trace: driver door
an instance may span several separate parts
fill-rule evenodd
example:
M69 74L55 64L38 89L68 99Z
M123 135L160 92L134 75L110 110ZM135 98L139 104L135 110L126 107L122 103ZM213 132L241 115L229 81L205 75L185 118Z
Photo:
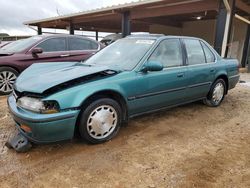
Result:
M148 61L157 61L163 64L164 69L162 71L146 72L138 72L137 87L137 94L134 98L134 113L141 113L149 111L153 111L159 109L169 106L171 106L185 102L187 84L188 84L186 77L187 68L184 65L184 57L182 51L182 47L181 43L179 39L167 39L162 41L151 55Z
M27 65L27 67L34 63L51 62L56 62L69 61L70 59L69 52L67 49L66 37L57 37L55 38L51 38L44 41L32 48L37 48L35 47L41 48L43 49L43 53L36 54L32 54L32 49L27 52L26 56L22 60L25 65Z

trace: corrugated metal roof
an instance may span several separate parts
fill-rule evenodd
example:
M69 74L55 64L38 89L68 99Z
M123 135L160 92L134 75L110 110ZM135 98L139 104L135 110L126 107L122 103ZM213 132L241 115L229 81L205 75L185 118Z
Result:
M73 17L84 15L92 14L102 12L118 9L128 8L141 5L147 4L164 1L165 0L137 0L139 1L135 1L128 3L121 4L104 7L94 9L85 11L81 11L76 13L68 14L60 16L53 17L42 19L30 21L24 22L25 25L37 24L43 22L58 20Z

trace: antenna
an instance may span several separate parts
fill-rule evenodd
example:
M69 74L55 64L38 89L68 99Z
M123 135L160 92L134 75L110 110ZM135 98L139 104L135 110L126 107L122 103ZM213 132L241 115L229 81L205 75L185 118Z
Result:
M57 6L56 9L56 11L58 15L59 17L60 15L59 10Z

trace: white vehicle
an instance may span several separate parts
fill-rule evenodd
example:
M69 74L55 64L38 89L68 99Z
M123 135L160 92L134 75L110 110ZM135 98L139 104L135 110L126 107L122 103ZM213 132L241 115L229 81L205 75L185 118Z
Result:
M122 38L122 35L120 34L110 34L112 35L108 35L101 40L100 42L106 46L107 46L116 41L117 40Z

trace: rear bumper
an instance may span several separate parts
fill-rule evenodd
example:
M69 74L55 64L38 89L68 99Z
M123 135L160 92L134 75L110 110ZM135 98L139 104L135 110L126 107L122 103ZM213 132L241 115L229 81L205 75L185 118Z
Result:
M29 141L40 144L55 142L65 140L72 139L74 135L75 126L76 122L79 112L79 110L73 110L52 114L39 114L28 111L21 108L17 107L15 98L11 95L8 99L8 104L10 112L16 124L16 126L23 136L24 135ZM31 128L31 132L27 132L21 128L21 124L27 126Z
M240 77L240 75L233 75L235 76L230 76L229 79L229 89L228 87L229 90L234 88L239 81Z

